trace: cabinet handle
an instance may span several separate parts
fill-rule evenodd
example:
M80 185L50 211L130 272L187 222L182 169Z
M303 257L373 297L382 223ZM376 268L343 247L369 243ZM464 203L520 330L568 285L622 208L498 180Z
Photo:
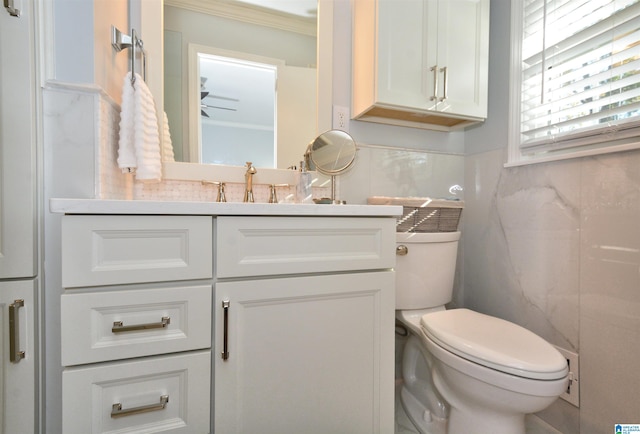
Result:
M145 330L152 329L165 328L170 322L170 317L162 317L160 322L156 323L138 324L136 325L124 326L122 321L114 321L112 329L112 333L117 333L135 331Z
M223 350L221 354L222 359L226 361L229 357L228 344L228 317L230 302L229 300L222 300L223 316Z
M24 307L24 300L18 299L9 305L9 329L10 341L9 345L10 349L10 353L9 358L11 363L17 363L26 357L25 351L19 349L20 336L19 331L19 314L18 312L19 308Z
M433 94L430 98L431 101L437 100L438 77L438 69L437 65L435 65L429 69L431 70L429 71L433 72Z
M116 403L112 405L111 418L116 418L133 415L155 411L164 410L169 400L169 395L160 395L160 402L156 404L152 404L123 410L121 403Z
M447 99L448 89L448 69L446 66L442 68L441 67L440 72L443 72L443 96L438 100L442 102L446 100Z
M14 1L12 0L4 0L4 7L5 7L7 11L11 16L18 17L20 16L20 10L16 9L14 6Z

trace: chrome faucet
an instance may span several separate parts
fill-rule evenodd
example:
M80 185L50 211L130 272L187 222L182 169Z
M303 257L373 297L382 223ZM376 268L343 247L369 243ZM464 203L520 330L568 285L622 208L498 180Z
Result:
M252 192L253 175L257 173L257 169L252 165L252 162L246 162L247 169L245 173L245 190L243 202L254 202L253 191Z

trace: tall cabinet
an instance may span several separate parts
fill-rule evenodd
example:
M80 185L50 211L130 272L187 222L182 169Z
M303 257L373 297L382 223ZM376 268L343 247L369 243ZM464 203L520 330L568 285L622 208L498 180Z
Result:
M353 77L352 112L355 119L439 130L452 130L483 121L487 115L489 24L489 0L408 0L404 1L382 0L355 0L353 4Z
M35 338L36 314L35 299L37 279L36 182L36 118L34 30L33 2L19 2L20 10L12 8L13 2L4 2L5 7L0 10L0 433L32 433L36 431L35 387L36 369Z

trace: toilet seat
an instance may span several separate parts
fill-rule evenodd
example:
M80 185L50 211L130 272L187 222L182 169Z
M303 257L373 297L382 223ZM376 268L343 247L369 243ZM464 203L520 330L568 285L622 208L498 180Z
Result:
M530 331L513 323L466 309L453 309L425 314L420 321L422 331L436 344L456 355L472 362L506 373L530 379L545 380L554 380L567 377L567 362L555 348L543 339Z

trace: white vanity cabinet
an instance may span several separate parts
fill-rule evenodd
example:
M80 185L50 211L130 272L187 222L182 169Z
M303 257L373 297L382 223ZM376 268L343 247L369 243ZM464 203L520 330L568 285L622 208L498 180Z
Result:
M209 216L64 215L62 223L62 283L65 291L61 298L61 311L63 432L67 434L130 432L208 433L210 425L211 363L212 242L213 218Z
M489 0L409 0L405 1L383 0L354 0L353 5L353 49L352 114L355 119L446 131L458 129L485 119L487 115L489 29Z
M216 274L214 312L214 411L212 424L216 433L386 433L393 432L394 309L395 219L375 217L230 217L216 217Z

